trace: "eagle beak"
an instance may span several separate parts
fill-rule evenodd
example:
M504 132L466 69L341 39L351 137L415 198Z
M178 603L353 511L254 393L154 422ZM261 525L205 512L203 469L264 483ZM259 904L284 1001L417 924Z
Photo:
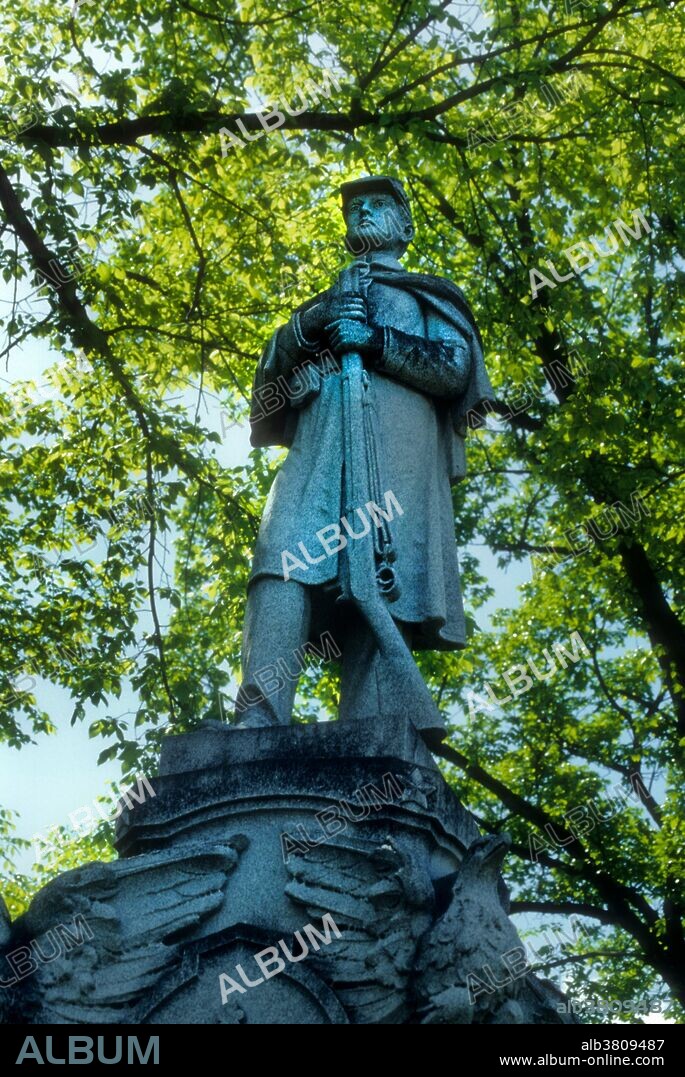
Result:
M492 846L485 855L484 862L490 865L500 867L511 845L511 839L507 834L499 836L493 840Z

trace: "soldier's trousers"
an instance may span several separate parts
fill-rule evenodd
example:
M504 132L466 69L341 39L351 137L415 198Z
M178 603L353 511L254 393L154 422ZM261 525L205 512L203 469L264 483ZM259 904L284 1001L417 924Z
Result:
M299 676L307 664L307 659L319 654L326 661L340 659L341 667L339 718L364 718L385 713L400 687L386 682L382 659L374 636L361 615L351 608L334 622L337 627L312 639L313 613L319 588L280 578L262 577L252 582L248 590L246 615L243 632L242 665L243 680L236 701L236 722L243 726L286 725L290 723ZM406 643L410 644L411 626L397 624Z

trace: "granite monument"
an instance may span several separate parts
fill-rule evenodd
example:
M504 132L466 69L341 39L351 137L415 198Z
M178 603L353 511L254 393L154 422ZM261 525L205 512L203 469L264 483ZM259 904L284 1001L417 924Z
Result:
M399 261L415 233L405 187L396 179L376 175L343 184L341 189L347 248L356 256L327 291L303 303L271 338L258 365L253 389L252 444L288 446L289 453L274 482L261 524L249 584L242 659L243 675L235 716L242 728L289 724L297 682L291 656L326 630L339 642L341 654L340 719L375 720L381 715L408 714L429 745L444 738L444 724L411 656L412 649L457 649L465 646L465 628L450 485L464 476L466 424L477 425L481 406L492 396L476 322L462 291L442 277L404 271ZM291 391L275 394L273 387L285 383Z
M122 803L116 833L117 861L87 864L52 879L13 923L0 900L0 1024L419 1024L568 1023L562 994L534 975L508 912L508 894L499 871L509 842L502 834L483 837L437 768L430 751L444 738L444 723L411 655L415 649L461 649L466 639L450 486L465 475L464 437L491 393L477 326L461 290L439 276L404 272L399 260L414 234L409 202L400 181L376 175L342 185L350 262L329 290L302 304L268 343L255 374L251 442L290 448L272 488L257 542L248 593L240 687L233 726L205 720L192 732L166 737L151 797ZM305 724L291 722L301 650L324 633L338 642L342 668L339 721Z

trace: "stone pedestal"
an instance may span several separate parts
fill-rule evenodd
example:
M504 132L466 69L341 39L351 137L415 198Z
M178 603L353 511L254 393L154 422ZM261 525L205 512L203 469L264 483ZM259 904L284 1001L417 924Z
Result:
M150 780L155 794L124 810L117 821L117 861L67 872L44 888L13 930L12 946L28 944L70 921L82 925L82 938L35 969L8 990L13 1019L39 1022L174 1023L462 1023L559 1021L556 992L527 973L519 940L505 910L507 896L498 871L508 843L500 838L480 839L473 820L456 799L409 721L397 719L390 729L379 724L342 722L274 729L231 729L209 722L197 732L169 737L163 748L159 776Z

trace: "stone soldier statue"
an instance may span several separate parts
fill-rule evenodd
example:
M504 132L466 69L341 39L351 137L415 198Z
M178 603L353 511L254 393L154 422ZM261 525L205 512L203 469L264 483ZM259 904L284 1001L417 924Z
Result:
M270 340L260 360L253 388L251 443L256 446L286 446L290 450L272 486L261 524L249 584L242 654L243 679L236 703L236 724L245 727L289 724L299 671L297 655L327 632L341 655L340 719L376 720L408 715L430 745L444 737L444 725L410 652L419 649L460 650L466 642L450 485L465 475L464 441L468 425L478 425L481 405L493 395L483 362L480 334L462 291L441 277L405 272L399 262L414 234L411 211L403 185L397 180L375 175L341 185L347 249L356 256L331 289L302 304Z

